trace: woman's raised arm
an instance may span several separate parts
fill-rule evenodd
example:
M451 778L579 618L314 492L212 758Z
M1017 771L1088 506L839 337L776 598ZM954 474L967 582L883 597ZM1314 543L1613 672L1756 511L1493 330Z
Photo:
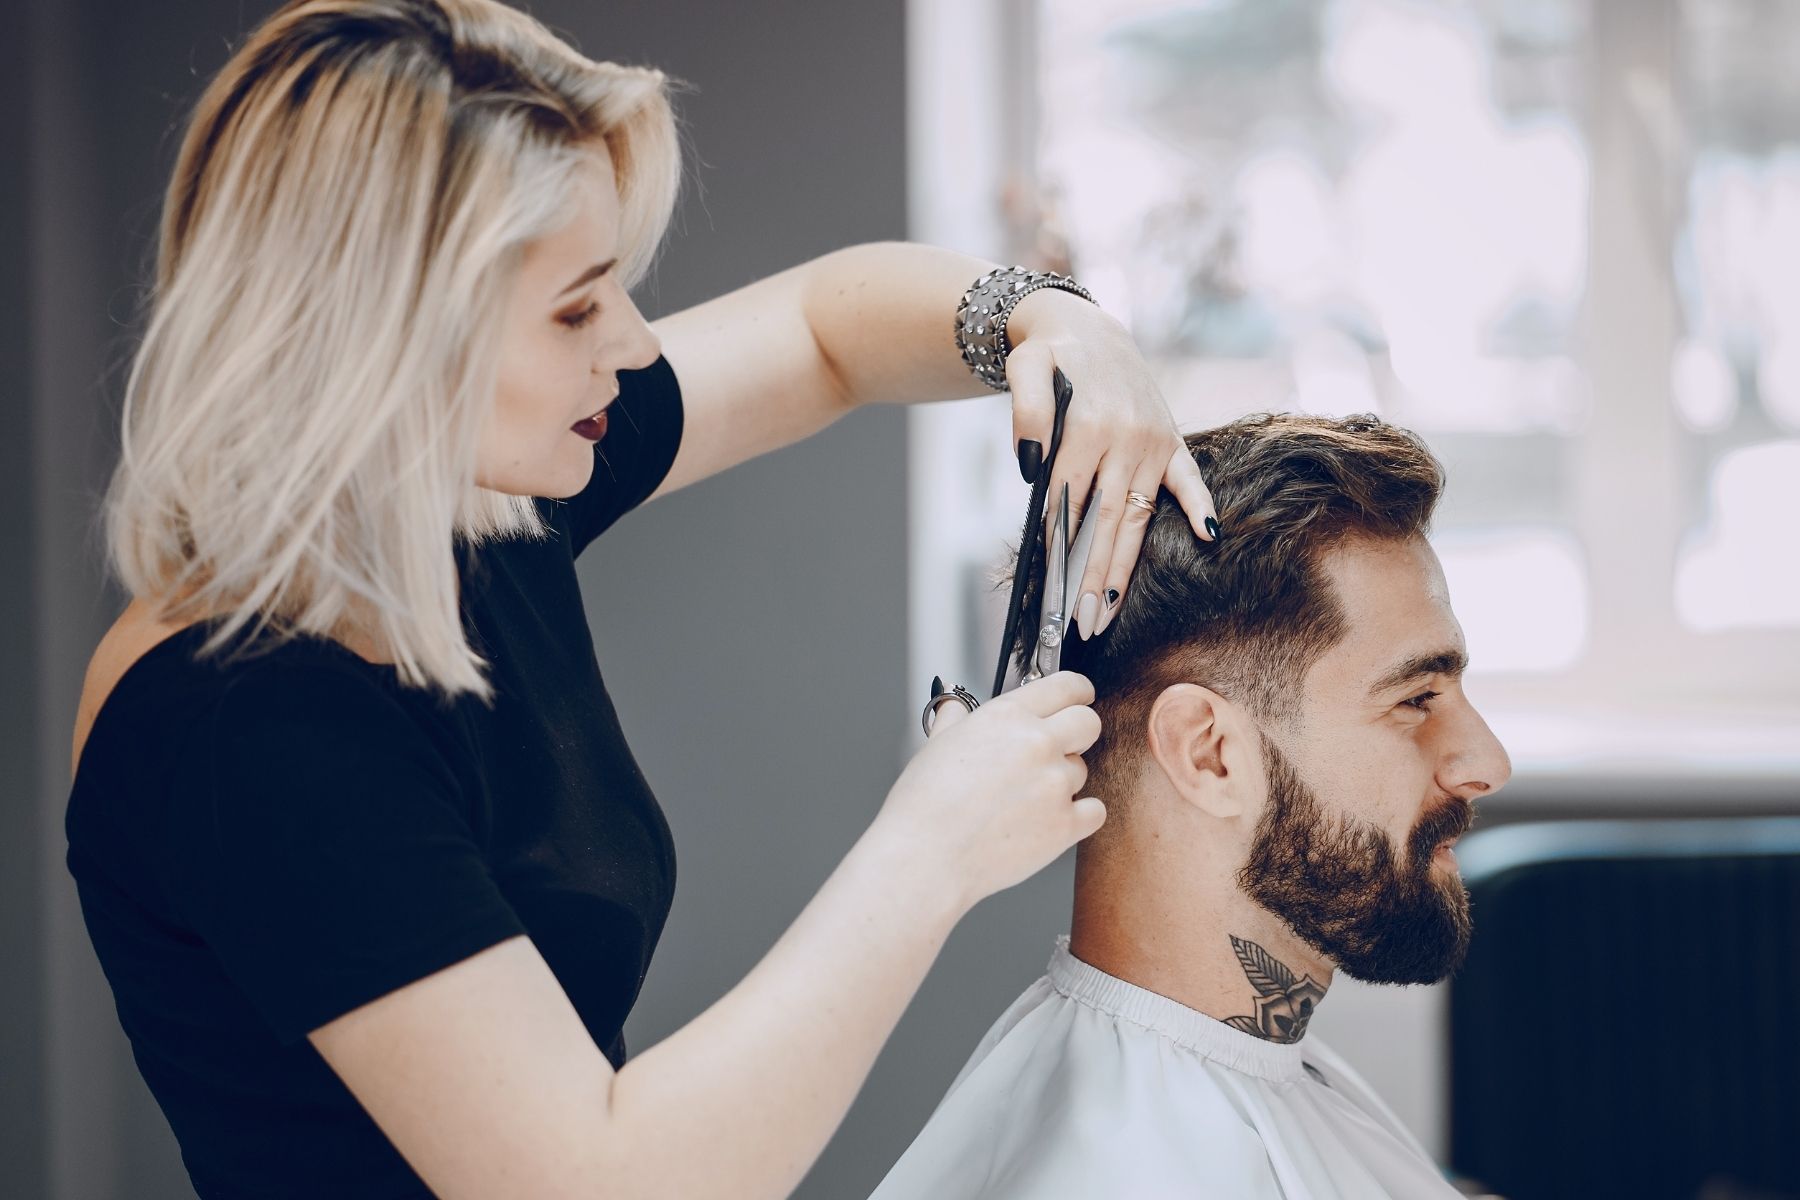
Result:
M654 498L811 435L858 406L874 403L917 403L973 396L983 390L961 358L952 319L964 292L994 264L949 250L909 243L875 243L838 250L652 324L681 383L686 416L682 447ZM1141 354L1123 326L1093 303L1053 287L1028 293L1012 310L1006 331L1013 350L1007 361L1015 439L1049 447L1055 407L1051 377L1059 367L1072 382L1075 395L1050 488L1068 483L1077 524L1092 488L1101 494L1092 556L1077 593L1090 599L1080 624L1085 631L1103 629L1117 610L1140 552L1149 511L1126 502L1133 492L1151 500L1165 487L1182 507L1198 537L1210 541L1217 533L1214 501Z

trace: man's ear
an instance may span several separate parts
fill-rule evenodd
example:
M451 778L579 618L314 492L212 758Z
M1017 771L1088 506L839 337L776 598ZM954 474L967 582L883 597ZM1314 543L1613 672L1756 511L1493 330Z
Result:
M1256 779L1244 755L1254 735L1237 707L1216 692L1197 684L1183 683L1165 688L1153 703L1147 722L1147 748L1150 756L1169 781L1176 794L1202 812L1221 819L1240 818L1253 808Z

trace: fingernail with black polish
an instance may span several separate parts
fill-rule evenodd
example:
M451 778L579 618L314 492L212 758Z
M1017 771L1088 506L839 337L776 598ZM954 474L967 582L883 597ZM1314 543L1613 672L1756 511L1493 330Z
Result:
M1218 539L1220 532L1220 528L1218 522L1213 518L1209 516L1205 520L1204 524L1209 534L1213 539Z
M943 694L946 689L940 676L934 676L931 688L931 698L935 698Z
M1043 449L1041 443L1035 440L1022 440L1018 446L1018 457L1021 476L1026 483L1035 483L1041 467Z

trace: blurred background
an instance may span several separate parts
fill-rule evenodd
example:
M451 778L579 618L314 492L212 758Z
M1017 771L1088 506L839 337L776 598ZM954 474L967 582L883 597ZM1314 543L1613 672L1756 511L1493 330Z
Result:
M1778 0L983 0L539 1L528 8L592 56L657 65L683 80L691 181L644 310L666 313L849 242L904 236L1077 275L1139 338L1184 429L1259 410L1374 411L1425 436L1451 479L1434 537L1473 656L1466 688L1512 753L1516 772L1461 853L1478 913L1469 969L1442 988L1373 989L1340 979L1315 1024L1455 1174L1517 1200L1566 1195L1762 1200L1800 1194L1800 1052L1791 1009L1800 984L1800 94L1800 6ZM916 707L933 673L986 690L1005 599L989 582L1024 509L1004 400L989 395L917 412L863 411L804 445L676 494L624 523L580 563L601 663L633 747L669 816L681 857L677 902L627 1038L642 1048L690 1020L750 970L865 827L917 740ZM0 1194L66 1200L191 1197L172 1137L131 1063L62 863L69 732L86 656L124 602L104 573L94 509L115 452L119 385L136 335L160 198L188 106L269 2L23 0L0 51L0 163L0 357L10 437L0 438L6 583L0 595L0 744L6 765L0 850ZM919 1128L986 1027L1040 971L1069 914L1070 861L984 904L959 928L800 1197L866 1195Z

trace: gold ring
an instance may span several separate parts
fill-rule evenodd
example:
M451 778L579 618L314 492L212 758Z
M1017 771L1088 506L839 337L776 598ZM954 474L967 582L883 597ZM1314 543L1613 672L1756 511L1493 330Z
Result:
M1130 503L1146 511L1155 512L1157 505L1152 498L1136 491L1128 491L1126 499Z

